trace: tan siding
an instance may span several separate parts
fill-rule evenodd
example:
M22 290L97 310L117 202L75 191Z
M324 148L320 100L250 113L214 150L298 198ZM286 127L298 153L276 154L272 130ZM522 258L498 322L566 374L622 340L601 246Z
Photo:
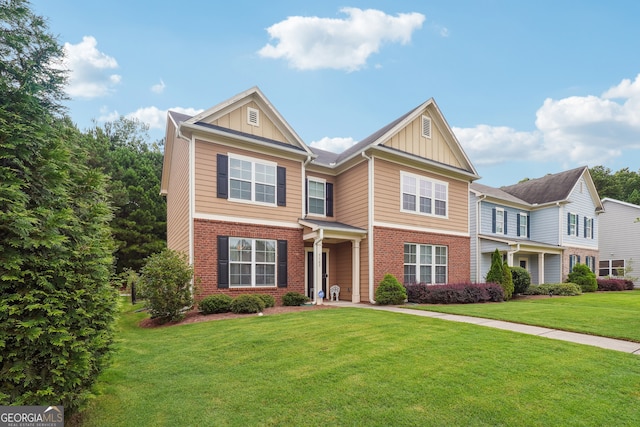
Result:
M343 300L351 301L353 284L352 279L352 242L346 242L336 245L332 251L333 259L335 259L336 271L335 280L332 280L333 284L337 284L341 287L340 295L340 299Z
M468 233L468 183L448 178L437 174L429 173L376 158L375 160L374 183L375 187L374 198L375 207L374 216L375 221L418 227L437 229L456 232ZM401 212L401 196L400 171L407 172L441 181L448 182L448 219L436 217Z
M196 141L195 190L196 213L217 215L238 216L245 218L254 218L263 220L282 221L297 221L300 216L302 199L301 182L301 163L239 149L234 149L208 142ZM216 180L217 166L217 153L227 154L236 154L274 162L286 168L287 186L286 198L286 207L278 207L260 206L247 203L235 202L217 198Z
M170 177L167 193L167 242L168 248L184 252L189 254L189 142L176 138L173 143Z
M368 225L368 196L368 167L367 162L363 162L358 165L344 172L337 177L334 189L334 212L336 216L336 221L366 229Z
M231 129L253 135L271 139L285 143L289 143L284 136L275 125L259 107L255 102L250 102L224 115L213 121L211 124ZM259 110L259 126L254 126L249 124L247 118L247 108L253 108Z
M432 120L432 139L425 138L421 134L421 125L422 115L419 116L387 141L384 145L390 147L425 158L431 159L445 164L460 168L465 168L456 158L451 149L447 140L436 124L436 120Z

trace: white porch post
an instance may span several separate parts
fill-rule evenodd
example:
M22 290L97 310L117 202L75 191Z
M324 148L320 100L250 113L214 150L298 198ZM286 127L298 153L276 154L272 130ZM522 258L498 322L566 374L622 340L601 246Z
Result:
M360 303L360 239L355 239L357 240L352 240L352 303Z
M544 284L544 253L539 253L538 256L538 279L539 283L537 284Z
M322 273L323 275L322 266L323 231L321 228L319 236L314 243L314 264L315 264L313 281L314 285L314 292L313 301L317 304L322 304L322 298L319 297L318 294L322 289Z

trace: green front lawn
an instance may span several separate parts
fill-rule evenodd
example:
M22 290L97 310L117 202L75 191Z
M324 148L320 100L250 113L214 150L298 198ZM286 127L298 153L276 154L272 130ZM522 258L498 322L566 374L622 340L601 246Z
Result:
M145 330L136 326L144 316L128 307L120 320L119 349L112 366L100 377L99 394L82 416L85 426L272 426L276 425L459 426L639 425L640 421L640 360L638 356L473 325L374 310L344 308L217 321Z
M640 342L640 289L635 291L587 293L578 296L564 297L544 297L537 299L517 299L504 303L441 305L409 305L405 307L431 311L489 318L565 330Z

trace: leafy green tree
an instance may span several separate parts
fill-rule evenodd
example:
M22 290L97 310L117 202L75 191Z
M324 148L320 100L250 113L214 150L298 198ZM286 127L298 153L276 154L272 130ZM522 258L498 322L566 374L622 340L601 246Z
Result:
M101 168L111 178L108 187L115 210L115 215L110 225L117 244L116 256L116 271L120 273L128 269L139 271L148 256L161 251L166 247L166 201L160 194L160 189L163 155L160 144L148 144L148 126L134 119L122 117L116 121L105 123L102 127L96 126L88 132L94 155L92 159L93 167Z
M63 98L64 73L52 65L60 61L63 53L56 40L49 33L44 19L34 14L25 0L0 0L0 260L0 405L32 405L61 404L71 412L84 403L95 380L106 364L112 345L117 296L110 283L113 244L108 226L112 216L103 174L87 166L87 153L81 143L82 135L64 116L60 102Z
M567 281L571 283L574 283L580 286L583 292L595 292L597 289L597 280L595 274L587 265L578 263L574 266L572 271L569 273Z
M488 283L494 283L501 284L503 277L503 265L502 256L498 249L493 252L492 257L491 266L489 271L487 274L485 281Z
M501 283L504 293L504 299L507 300L511 299L514 291L514 285L511 270L506 261L503 264L503 275Z

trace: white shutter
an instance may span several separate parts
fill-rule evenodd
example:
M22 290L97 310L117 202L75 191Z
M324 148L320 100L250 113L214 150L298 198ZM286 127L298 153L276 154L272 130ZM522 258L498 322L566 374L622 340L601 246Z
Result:
M428 117L423 115L422 118L422 136L426 138L431 138L431 119Z

